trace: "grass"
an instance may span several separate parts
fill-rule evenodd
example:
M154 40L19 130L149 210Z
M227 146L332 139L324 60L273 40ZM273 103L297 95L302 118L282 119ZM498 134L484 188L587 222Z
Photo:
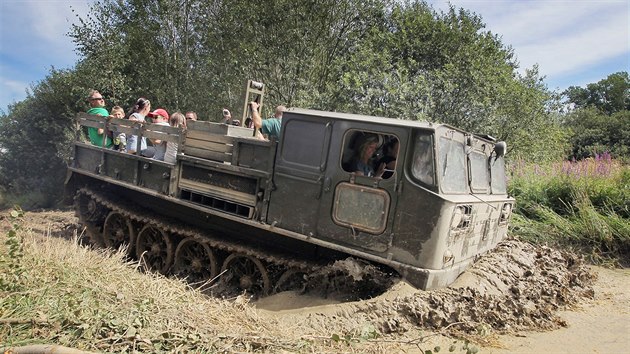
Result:
M89 249L64 239L38 236L21 229L15 222L0 248L0 254L4 255L0 263L0 330L1 346L17 346L52 343L75 348L103 352L171 352L186 351L197 352L246 351L256 348L283 346L283 335L261 320L246 302L228 301L207 297L177 280L154 274L144 274L136 270L136 264L127 262L122 252L111 253ZM273 341L259 335L260 331L278 334Z
M612 160L608 155L602 155L590 160L565 162L546 165L530 164L519 162L511 167L510 193L518 200L512 224L512 233L527 241L571 248L586 254L593 263L612 263L626 266L630 265L630 168Z
M220 299L207 296L177 279L139 271L137 263L127 261L124 252L90 248L81 245L76 236L71 240L47 235L40 235L22 226L21 215L5 217L0 215L0 271L0 351L9 347L20 347L41 344L51 344L93 352L136 353L298 352L335 353L349 352L362 353L400 352L400 341L387 342L376 339L365 323L328 323L311 327L299 322L284 322L273 316L263 315L244 298Z

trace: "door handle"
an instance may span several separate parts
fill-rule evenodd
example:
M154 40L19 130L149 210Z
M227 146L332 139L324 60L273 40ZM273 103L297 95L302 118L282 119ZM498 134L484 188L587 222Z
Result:
M323 188L324 192L330 192L331 186L331 179L330 177L326 177L324 181Z
M321 186L315 198L320 200L322 193L326 193L330 191L331 182L331 178L330 177L326 177L321 185ZM321 177L322 179L321 175L320 178L319 177L318 182L321 182Z

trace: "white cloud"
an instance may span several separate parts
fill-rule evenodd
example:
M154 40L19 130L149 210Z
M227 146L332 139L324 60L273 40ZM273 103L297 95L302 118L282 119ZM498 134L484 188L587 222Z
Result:
M4 77L0 77L0 102L4 103L0 108L1 110L5 110L7 105L18 101L24 99L29 84L26 82L14 80Z
M539 62L542 71L549 75L560 75L577 70L587 65L591 65L628 52L628 5L617 2L568 2L549 1L544 3L535 2L538 6L508 14L493 23L494 19L488 19L493 30L503 35L504 40L513 46L521 63L521 68L528 68ZM519 8L531 2L527 2L518 4Z
M25 82L12 80L4 78L0 78L0 85L8 91L6 92L13 93L23 93L26 86L29 84Z
M26 97L25 93L31 84L43 79L48 73L51 66L61 69L73 67L77 58L71 38L67 36L72 24L77 22L76 13L85 16L93 0L71 0L67 1L51 0L0 0L0 75L1 79L0 84L0 107L4 108L10 102L22 100Z
M503 2L498 6L494 6L495 11L490 15L484 14L485 6L474 10L479 12L492 31L501 35L509 40L509 44L516 46L538 42L552 36L573 30L577 22L590 13L591 8L575 1L571 6L567 2L551 1L541 2L535 1L521 2ZM461 5L467 4L469 2L462 2Z
M502 37L503 44L513 46L522 71L538 63L540 68L540 73L553 80L570 78L576 82L572 85L581 85L585 76L596 76L588 71L606 72L610 73L623 70L630 70L628 60L625 61L625 67L613 67L609 68L605 66L617 57L616 65L620 65L618 58L624 55L630 58L630 4L629 0L570 1L558 0L532 1L494 0L451 0L456 7L462 7L481 15L489 31ZM440 9L447 9L447 2L443 0L428 1ZM571 77L578 74L583 76Z
M550 36L547 40L520 46L516 49L523 67L531 67L534 63L539 63L542 69L549 75L560 75L577 71L585 67L602 62L610 58L618 56L628 52L628 37L619 35L618 26L595 26L591 28L577 29L574 33L557 36ZM624 14L618 14L616 20L623 19Z
M76 14L83 15L87 13L89 4L85 0L65 1L26 1L22 3L26 8L26 20L30 24L35 36L40 40L44 42L46 46L63 56L67 55L73 57L74 44L72 42L71 38L67 36L72 24L78 22Z

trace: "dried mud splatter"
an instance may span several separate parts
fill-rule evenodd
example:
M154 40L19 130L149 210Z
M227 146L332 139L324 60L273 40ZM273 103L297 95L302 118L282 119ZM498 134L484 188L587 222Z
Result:
M337 329L356 332L372 324L381 334L400 334L420 328L432 330L441 330L447 328L451 331L468 334L478 334L481 328L490 327L496 334L525 330L548 330L567 325L557 314L558 310L579 302L582 298L592 298L594 294L592 287L595 277L576 255L542 246L536 246L515 240L508 240L503 242L493 251L478 261L449 288L427 291L413 291L401 296L392 297L387 294L371 300L337 305L338 310L328 314L313 313L297 321L310 328L330 326L332 318Z

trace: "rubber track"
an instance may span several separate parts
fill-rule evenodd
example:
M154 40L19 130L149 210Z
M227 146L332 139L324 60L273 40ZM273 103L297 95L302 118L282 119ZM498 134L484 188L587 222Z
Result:
M171 235L176 235L182 239L189 238L196 240L198 242L207 244L211 249L224 251L230 253L237 253L242 254L256 258L267 263L268 269L270 265L286 268L282 271L295 268L309 274L322 266L322 265L292 258L279 254L273 254L269 252L249 247L244 246L217 238L206 231L188 226L174 220L165 221L150 215L139 207L134 208L133 210L119 201L116 201L88 188L82 188L77 191L74 199L75 203L75 209L79 214L76 205L81 195L88 196L94 200L101 206L106 208L111 211L115 211L132 220L144 225L149 224L166 232ZM78 216L82 224L86 224L82 215ZM222 265L219 264L220 269Z

